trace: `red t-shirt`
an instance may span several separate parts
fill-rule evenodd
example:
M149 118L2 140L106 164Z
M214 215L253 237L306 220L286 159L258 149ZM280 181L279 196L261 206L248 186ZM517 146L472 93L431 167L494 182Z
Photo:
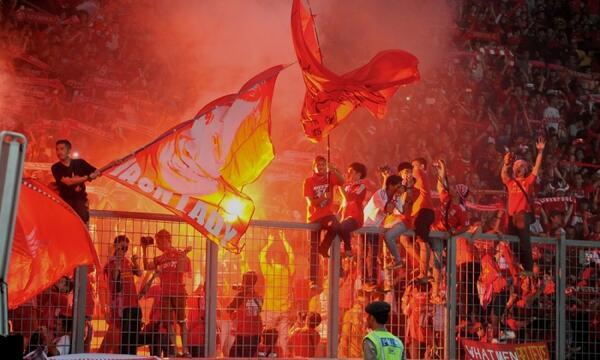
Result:
M363 225L364 216L363 211L364 203L367 191L366 192L366 187L363 181L359 179L359 181L346 185L344 189L346 194L346 206L342 210L342 220L349 218L353 219L357 222L359 226Z
M105 267L104 272L108 279L109 285L109 289L112 299L123 308L139 307L137 290L134 282L133 265L131 261L127 258L120 258L120 265L121 268L119 277L115 278L112 274L116 271L117 260L115 257L111 257Z
M448 209L448 204L451 200L449 193L445 189L440 192L440 206L436 208L435 215L435 222L432 228L437 231L447 231L446 222L446 212L448 213L447 218L447 222L451 229L458 229L462 228L468 224L468 217L465 209L457 204L450 204Z
M243 336L260 335L262 332L262 322L260 314L262 310L262 300L253 290L249 293L245 293L242 291L237 294L230 306L236 309L232 316L234 327L234 334Z
M303 328L297 331L290 336L288 343L289 350L292 355L296 357L315 357L317 347L321 341L320 335L315 329Z
M313 199L321 198L327 191L330 200L326 206L322 207L314 206L307 204L307 222L311 222L329 215L333 215L332 204L332 190L334 185L341 186L342 184L339 178L330 172L329 177L329 184L328 186L327 176L314 174L314 175L304 180L303 189L304 196Z
M413 204L411 216L416 216L418 212L422 209L434 209L433 205L431 195L429 183L426 172L421 169L414 169L413 174L415 181L414 187L418 192L417 197Z
M37 296L37 305L40 312L39 322L40 326L44 326L51 330L55 328L56 317L59 315L64 315L69 316L71 313L69 303L69 296L66 294L57 292L51 289L48 289Z
M184 274L191 271L191 263L188 257L183 253L173 248L165 251L160 256L156 257L154 261L159 270L159 277L161 281L161 290L163 296L176 296L185 295L186 293L184 278ZM178 263L183 256L185 263L183 271L178 271L177 267Z
M529 197L529 200L533 201L533 191L537 176L533 174L528 175L525 179L519 180L512 178L508 180L505 184L508 190L508 215L511 216L521 211L531 212L532 210L525 195L517 183L517 181L527 193Z

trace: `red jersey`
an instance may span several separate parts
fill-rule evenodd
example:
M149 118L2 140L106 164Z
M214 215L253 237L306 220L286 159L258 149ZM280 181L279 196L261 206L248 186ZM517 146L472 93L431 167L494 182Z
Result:
M365 198L367 193L365 184L361 179L356 182L352 183L346 185L344 189L346 194L346 203L342 211L342 220L349 218L354 219L362 228L364 216L363 211Z
M288 343L289 350L291 354L296 357L301 357L306 358L311 357L315 357L316 350L321 340L320 335L315 329L303 328L297 331L290 336Z
M488 255L483 255L481 264L482 268L479 280L486 288L492 285L493 293L500 293L505 290L507 290L508 284L505 275L499 268L492 256Z
M109 289L113 303L117 303L122 308L130 308L139 306L138 299L138 295L134 280L133 265L129 259L124 257L119 260L115 257L111 257L105 266L104 271L105 275L108 277ZM112 274L116 271L117 261L120 261L120 274L116 277Z
M70 316L71 314L68 294L60 293L51 289L48 289L37 296L37 305L40 312L39 315L39 322L40 326L44 326L51 330L55 328L56 316L61 315Z
M159 270L159 277L161 281L161 287L162 295L170 296L185 295L186 291L185 287L184 274L191 271L191 263L188 257L183 253L173 248L172 248L165 251L159 256L153 259ZM178 263L183 257L185 264L183 271L177 271Z
M230 308L234 308L235 310L232 316L234 327L234 335L246 336L259 335L262 333L262 322L260 314L262 310L262 299L253 291L246 293L242 291L238 293L231 303Z
M314 206L307 204L307 222L311 222L329 215L333 215L334 213L332 209L332 192L333 186L341 186L342 184L339 178L330 172L329 177L329 185L327 180L327 176L314 174L313 176L305 179L303 186L303 192L304 196L313 199L321 198L327 192L330 200L324 207Z
M189 328L188 345L199 346L203 346L205 342L205 298L202 291L199 292L191 296L187 299L188 317Z
M459 205L451 203L451 198L447 190L443 189L440 194L440 199L441 205L435 209L435 222L433 225L433 229L439 231L448 231L447 224L451 229L459 229L468 225L468 218L466 209ZM446 225L446 217L447 219L447 223Z
M532 212L531 207L524 193L520 188L518 184L527 192L530 201L533 201L533 191L537 176L533 174L528 175L525 179L519 180L512 178L505 182L508 190L508 215L511 216L521 211Z
M421 169L413 169L413 176L415 179L414 190L415 188L418 192L416 199L413 204L411 216L416 216L418 212L422 209L434 209L432 200L431 195L429 183L426 172Z

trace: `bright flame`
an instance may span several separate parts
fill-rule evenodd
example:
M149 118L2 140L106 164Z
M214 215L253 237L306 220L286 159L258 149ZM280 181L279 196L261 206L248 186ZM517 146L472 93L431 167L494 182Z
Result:
M235 221L235 220L243 215L245 210L245 206L242 201L237 198L230 198L223 203L223 208L226 212L224 219L229 222Z

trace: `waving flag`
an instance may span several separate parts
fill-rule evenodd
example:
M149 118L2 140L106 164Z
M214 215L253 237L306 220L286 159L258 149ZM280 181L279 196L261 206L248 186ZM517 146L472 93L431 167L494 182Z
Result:
M302 123L306 136L313 141L319 141L348 116L357 107L362 106L368 109L376 118L383 118L386 111L387 100L395 93L400 86L419 80L418 60L415 56L407 52L399 50L389 50L380 52L373 57L366 65L342 75L337 75L324 67L317 39L315 27L312 17L303 6L300 0L294 0L291 20L293 41L298 60L303 72L303 77L307 89L301 116Z
M254 182L274 157L273 148L270 139L270 110L275 80L283 66L275 66L254 77L243 86L238 93L222 97L208 104L192 119L176 126L148 145L137 151L122 163L102 171L106 176L150 198L173 212L212 240L234 252L240 249L239 240L246 230L254 211L253 201L241 191L242 186Z
M77 266L85 264L98 264L96 253L87 228L76 213L51 190L33 179L24 179L22 182L13 245L10 258L8 278L9 290L9 307L14 308L36 295L56 282L60 277L71 274Z

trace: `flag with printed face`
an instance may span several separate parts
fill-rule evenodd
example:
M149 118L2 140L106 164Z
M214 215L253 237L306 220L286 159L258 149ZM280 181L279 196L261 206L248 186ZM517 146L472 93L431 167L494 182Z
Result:
M390 50L382 51L375 55L366 65L342 75L338 75L327 69L324 65L316 34L316 30L313 18L302 5L301 0L294 0L291 20L293 41L298 61L301 67L306 88L306 92L301 115L301 119L305 135L311 140L316 142L321 140L333 129L346 119L355 108L362 106L369 110L374 117L381 118L385 115L387 102L395 93L399 87L413 82L419 79L418 60L415 56L407 52L399 50Z
M254 205L251 199L241 191L243 186L254 182L274 157L273 147L270 138L270 111L274 86L278 74L284 67L280 65L268 69L247 82L238 93L225 96L213 101L200 110L194 118L176 126L120 163L102 171L106 176L150 198L174 213L212 240L232 251L240 251L240 241L254 212Z
M9 297L9 308L14 308L27 301L55 283L64 275L72 275L75 268L80 265L89 264L99 265L98 259L87 228L75 211L52 191L42 184L32 179L23 179L19 199L13 244L10 257L8 277Z

